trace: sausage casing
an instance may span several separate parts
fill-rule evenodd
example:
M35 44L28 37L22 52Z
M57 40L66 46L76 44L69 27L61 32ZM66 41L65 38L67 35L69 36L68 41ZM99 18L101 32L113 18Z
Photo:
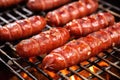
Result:
M4 7L8 7L19 3L23 1L24 0L0 0L0 8Z
M80 62L86 60L91 57L96 55L100 52L108 48L116 45L120 45L120 22L115 24L114 25L109 27L105 29L100 29L102 30L89 34L88 36L80 38L76 40L71 41L63 46L53 50L53 51L44 58L42 64L45 69L52 70L60 70L65 68L68 67L72 66L79 63Z
M22 41L16 45L16 50L18 54L22 57L31 57L38 56L43 54L48 53L52 50L58 47L63 45L64 44L69 40L70 36L68 30L65 29L67 28L62 28L58 27L60 28L53 28L47 31L41 32L40 34L36 35L29 39L27 39Z
M70 2L70 0L29 0L27 4L28 8L32 10L38 11L43 10L47 10L58 7L66 3Z
M87 17L84 17L80 19L75 19L72 21L66 24L64 27L68 28L66 29L70 31L71 36L78 36L79 37L84 36L90 33L98 30L102 28L104 28L110 25L113 25L115 21L114 16L111 14L107 12L102 13L104 12L99 13L95 14L94 14Z
M74 2L73 2L69 4L63 6L53 11L49 12L48 13L46 16L46 17L48 24L52 25L53 26L61 26L74 19L82 17L92 13L97 10L98 6L98 1L96 0L82 0Z
M11 41L19 39L28 37L32 35L41 32L39 31L43 31L42 30L45 26L46 25L46 21L43 17L39 16L33 16L31 17L26 19L20 20L17 21L6 25L2 27L0 27L0 40Z

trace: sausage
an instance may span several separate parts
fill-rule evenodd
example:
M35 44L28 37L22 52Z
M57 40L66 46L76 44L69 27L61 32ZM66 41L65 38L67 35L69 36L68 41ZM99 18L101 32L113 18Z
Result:
M52 51L43 59L42 64L42 65L44 69L56 71L59 70L75 65L96 55L100 52L109 48L110 47L118 45L120 45L120 22L115 24L114 25L109 27L105 29L101 29L101 30L90 34L85 37L82 37L76 40L73 40L69 42L63 46L59 47L60 48L55 49Z
M62 26L68 22L74 19L79 18L80 18L87 15L92 13L96 11L98 7L98 1L96 0L79 0L81 1L76 1L69 4L63 6L53 11L47 13L46 18L47 21L49 25L56 26Z
M42 32L42 30L45 26L46 25L46 21L43 17L39 16L32 16L32 17L25 19L16 21L12 23L6 25L2 27L0 27L0 40L10 41L17 40L19 39L28 37L34 34L36 34L40 32L41 30Z
M113 25L115 21L114 16L111 14L107 12L102 12L100 13L94 14L87 17L84 17L80 19L75 19L72 21L66 24L64 27L67 28L68 31L69 29L71 36L78 36L79 37L84 36L90 33L98 30L102 28L104 28L110 25Z
M27 39L22 41L16 45L16 52L17 52L19 56L24 57L33 57L38 56L43 54L48 53L52 50L60 46L61 46L66 43L69 39L70 37L70 35L67 29L66 31L66 28L63 28L57 27L59 28L53 28L47 31L42 32L39 34L34 36L29 39Z
M0 8L4 7L8 7L19 3L23 1L24 0L0 0Z
M71 1L69 0L29 0L27 4L28 8L32 10L37 11L43 10L43 11L52 9L60 6L69 2Z

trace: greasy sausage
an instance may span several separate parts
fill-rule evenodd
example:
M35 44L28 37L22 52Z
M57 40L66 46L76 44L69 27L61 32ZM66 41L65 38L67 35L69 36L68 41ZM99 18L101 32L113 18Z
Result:
M46 10L47 10L58 7L66 3L70 2L70 0L29 0L27 4L28 8L35 11Z
M4 7L8 7L19 3L23 1L24 0L0 0L0 8Z
M113 15L107 12L102 13L104 12L100 13L88 16L89 17L84 17L80 19L75 19L72 21L66 24L65 27L68 28L66 29L70 31L71 36L78 36L79 37L84 36L90 33L98 30L102 28L104 28L110 25L113 25L115 20Z
M81 1L76 1L69 4L63 6L53 11L49 12L48 13L46 16L46 17L48 24L52 25L53 26L61 26L74 19L82 17L92 13L96 11L98 7L98 1L96 0L79 0Z
M43 17L39 16L33 16L31 17L26 19L20 20L17 21L6 25L2 27L0 27L0 40L11 41L16 40L21 38L25 38L37 33L39 33L41 30L42 32L42 30L45 26L46 25L46 21Z
M71 41L65 45L56 49L55 49L43 59L42 66L43 64L44 69L53 70L60 70L71 66L77 64L82 61L86 60L91 57L96 55L100 52L108 48L116 45L120 45L120 22L115 24L114 25L109 27L105 29L100 29L102 30L89 34L88 36L80 38L76 40Z
M22 57L31 57L38 56L42 54L48 53L52 50L58 47L63 45L64 44L69 40L70 36L68 30L65 29L67 28L62 28L58 27L60 28L53 28L47 31L41 32L40 34L36 35L29 39L24 40L17 44L16 46L16 50L18 54Z

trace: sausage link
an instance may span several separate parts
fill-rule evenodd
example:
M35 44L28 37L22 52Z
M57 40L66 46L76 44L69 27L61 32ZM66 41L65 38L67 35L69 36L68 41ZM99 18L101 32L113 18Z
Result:
M28 8L35 11L46 10L47 10L58 7L66 3L70 2L70 0L29 0L27 4Z
M46 17L48 24L52 25L53 26L61 26L74 19L82 17L92 13L97 10L98 6L98 1L96 0L82 0L74 2L73 2L64 6L61 7L53 11L49 12L48 13L46 16Z
M53 50L53 51L44 58L42 64L44 68L44 69L53 70L59 70L72 66L81 62L82 61L87 60L87 59L96 55L100 52L104 50L109 48L110 47L117 45L120 45L120 22L115 24L114 25L109 27L105 29L102 29L99 31L92 33L85 37L80 38L76 40L71 41L63 46Z
M46 21L43 17L39 16L33 16L31 17L26 19L20 20L17 21L6 25L2 27L0 27L0 40L11 41L19 39L28 37L32 35L41 32L39 31L43 31L42 30L45 26L46 25Z
M64 44L69 40L70 36L68 30L65 29L67 28L62 28L58 27L60 28L53 28L47 31L43 32L39 33L41 34L36 35L29 39L24 40L17 44L16 46L16 50L18 54L22 57L31 57L38 56L42 54L48 53L52 50L58 47L63 45Z
M0 0L0 8L4 7L8 7L19 3L23 1L24 0Z
M84 17L80 19L75 19L72 21L66 24L64 27L67 28L68 31L69 29L71 36L76 36L81 37L79 36L84 36L90 33L98 30L102 28L104 28L110 25L113 25L115 21L114 16L111 14L107 12L103 12L105 13L100 13L88 16L89 17Z

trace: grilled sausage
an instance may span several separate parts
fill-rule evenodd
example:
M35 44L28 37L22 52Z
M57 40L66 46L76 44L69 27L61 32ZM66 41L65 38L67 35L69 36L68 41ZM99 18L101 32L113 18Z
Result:
M29 0L27 4L28 8L35 11L46 10L47 10L58 7L66 3L70 2L70 0Z
M11 41L16 40L21 38L25 38L37 33L39 33L44 28L46 24L46 20L42 17L38 16L33 16L31 17L26 19L20 20L17 21L6 25L2 27L0 27L0 40Z
M92 13L97 10L98 6L98 1L96 0L82 0L74 2L73 2L69 4L63 6L53 11L49 12L48 13L46 16L46 17L48 24L52 25L53 26L61 26L74 19L82 17Z
M71 36L76 36L81 37L79 36L84 36L90 33L98 30L102 28L104 28L110 25L113 25L115 20L113 15L109 13L105 12L104 13L100 13L88 16L89 17L85 17L80 19L75 19L72 21L66 24L65 27L68 28L66 29L70 31Z
M16 45L16 50L18 54L22 57L31 57L38 56L42 54L48 53L52 50L58 47L63 45L64 44L69 40L70 36L68 30L65 29L67 28L62 28L58 27L60 28L53 28L47 31L43 32L42 32L39 34L32 37L32 38L21 41L20 43Z
M45 69L52 70L60 70L71 66L77 64L82 61L86 60L91 57L96 55L100 52L106 49L115 45L120 45L120 22L118 23L117 23L112 26L105 29L102 29L99 31L92 33L85 37L80 38L76 40L71 41L65 45L54 50L44 58L42 64Z
M24 0L0 0L0 8L4 7L8 7L19 3L23 1Z

